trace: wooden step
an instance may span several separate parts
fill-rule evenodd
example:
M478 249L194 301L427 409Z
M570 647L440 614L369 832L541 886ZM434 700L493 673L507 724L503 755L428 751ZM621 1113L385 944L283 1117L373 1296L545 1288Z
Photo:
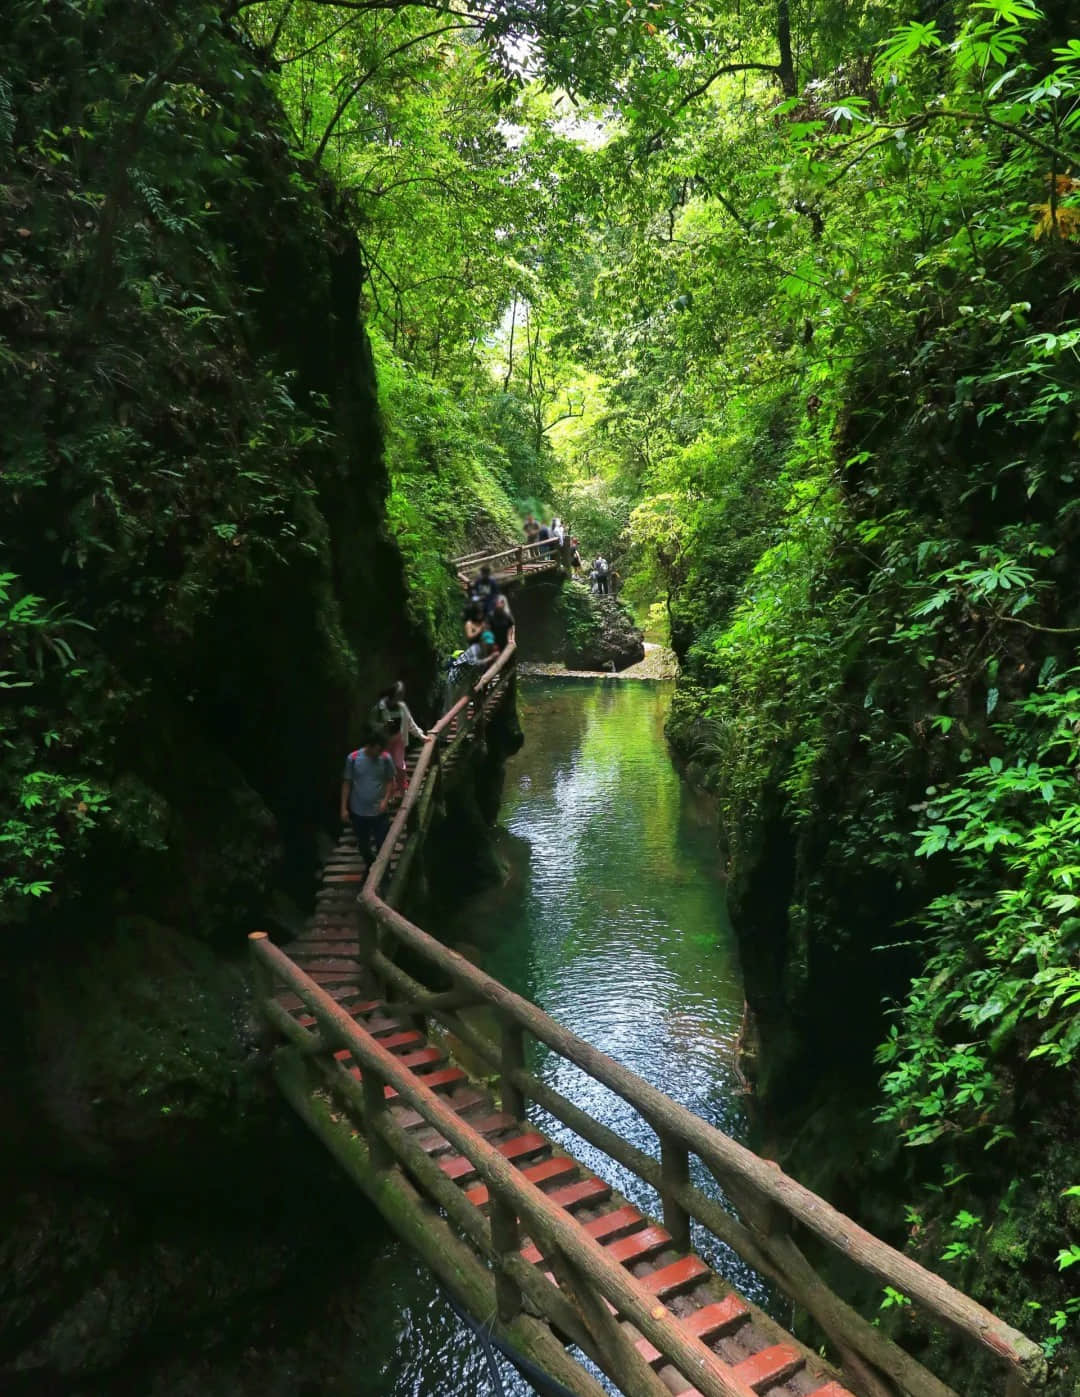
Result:
M852 1397L851 1392L835 1381L831 1380L824 1385L813 1389L807 1393L805 1397Z
M381 1001L363 1000L357 1003L347 1003L342 1006L351 1017L356 1018L369 1013L380 1007ZM316 1023L315 1018L309 1014L305 1014L296 1020L302 1027L310 1027ZM347 998L347 992L344 996L341 992L329 991L335 999Z
M650 1226L606 1244L605 1249L610 1257L621 1264L627 1264L635 1260L650 1258L671 1244L671 1237L661 1226Z
M550 1143L544 1136L530 1132L501 1143L496 1146L497 1151L510 1161L528 1156L550 1147ZM458 1180L476 1172L471 1161L460 1155L452 1155L439 1161L440 1167L449 1178Z
M750 1313L749 1306L738 1296L733 1294L718 1302L712 1303L679 1318L680 1325L692 1335L705 1343L710 1343L723 1334L736 1328L749 1319ZM641 1337L634 1345L645 1360L654 1365L664 1360L665 1356L647 1339Z
M350 999L357 998L363 993L362 989L355 985L335 985L326 985L325 992L335 1000L344 1003ZM290 1012L305 1007L303 1000L291 992L283 992L275 997L280 1006Z
M390 1051L397 1051L403 1048L413 1047L423 1042L423 1036L418 1030L406 1030L392 1033L379 1039L380 1046Z
M547 1195L551 1202L560 1207L570 1209L583 1203L596 1203L610 1196L611 1188L605 1181L597 1178L590 1178L555 1189Z
M538 1185L544 1182L576 1172L581 1167L578 1162L567 1156L556 1156L551 1159L522 1170L523 1177ZM485 1184L476 1184L466 1191L466 1198L477 1207L483 1207L489 1200L488 1190Z
M431 1090L438 1092L444 1090L457 1082L465 1080L465 1074L461 1069L454 1067L449 1067L421 1076L417 1075L417 1081L422 1083ZM396 1088L388 1084L384 1089L384 1094L387 1100L395 1099L399 1094ZM362 1081L362 1074L359 1067L353 1066L348 1069L349 1073L358 1081Z
M776 1344L761 1350L735 1365L731 1374L759 1393L787 1379L804 1366L804 1357L798 1350L787 1344Z
M471 1118L467 1117L466 1113L481 1107L489 1111L491 1104L490 1098L487 1094L469 1087L464 1088L454 1087L447 1099L447 1103L454 1111L472 1124ZM426 1119L422 1114L400 1103L395 1110L395 1121L402 1129L409 1130L426 1123Z
M446 1061L446 1053L441 1049L434 1047L423 1047L415 1051L398 1055L398 1060L402 1065L411 1069ZM337 1050L334 1054L335 1059L340 1062L351 1061L353 1056L350 1050L346 1048ZM418 1040L421 1035L417 1034ZM399 1035L405 1037L409 1035Z
M680 1259L639 1278L646 1289L659 1298L666 1298L691 1288L710 1275L708 1266L698 1257L692 1255Z
M358 959L360 947L354 932L347 938L326 940L311 938L298 941L289 946L288 953L293 960L299 962L311 957L331 957L340 956L349 958L353 963Z
M498 1133L516 1125L514 1118L502 1112L495 1112L468 1122L470 1127L482 1135L486 1136ZM414 1140L426 1153L433 1155L454 1150L452 1144L439 1134L435 1126L414 1133Z
M292 958L305 973L312 978L330 973L346 973L349 978L357 978L359 967L358 959L339 956L335 957L321 957L316 954L310 958L300 950L296 950Z
M640 1212L631 1205L626 1205L582 1224L582 1229L593 1238L600 1241L611 1240L641 1226L645 1220ZM538 1249L534 1246L527 1246L522 1251L523 1258L533 1264L537 1264L542 1258Z

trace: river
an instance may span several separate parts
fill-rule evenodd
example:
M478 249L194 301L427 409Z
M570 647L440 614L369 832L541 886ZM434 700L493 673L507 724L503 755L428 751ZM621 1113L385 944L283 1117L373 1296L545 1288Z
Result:
M730 1134L746 1139L748 1124L733 1060L744 999L718 870L715 828L709 807L679 779L662 736L672 686L630 681L521 680L519 702L526 745L508 764L498 840L511 874L505 885L468 899L437 931L471 959L679 1101ZM455 1318L431 1278L416 1266L408 1250L389 1238L366 1261L378 1292L368 1295L353 1390L374 1397L496 1397L477 1342ZM530 1065L552 1084L645 1149L655 1150L655 1137L626 1104L538 1045ZM646 1210L657 1212L647 1187L538 1112L534 1119ZM759 1279L715 1242L701 1248L746 1293L760 1302L767 1300ZM506 1393L525 1394L532 1391L503 1366Z

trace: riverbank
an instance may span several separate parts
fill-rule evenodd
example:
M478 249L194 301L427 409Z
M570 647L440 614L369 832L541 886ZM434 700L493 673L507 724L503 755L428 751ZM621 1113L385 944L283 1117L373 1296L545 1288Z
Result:
M560 662L519 661L518 670L522 676L550 679L570 678L577 679L627 679L657 681L676 679L679 672L678 662L674 652L668 648L652 642L644 642L645 655L644 659L619 671L611 671L568 668Z

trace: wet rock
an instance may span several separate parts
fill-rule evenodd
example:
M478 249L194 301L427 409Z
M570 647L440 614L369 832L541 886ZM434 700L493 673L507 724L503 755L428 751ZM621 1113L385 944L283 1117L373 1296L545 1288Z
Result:
M643 633L634 623L630 612L616 597L589 597L588 598L592 624L578 628L572 633L568 633L567 663L569 667L617 672L642 660L645 654Z

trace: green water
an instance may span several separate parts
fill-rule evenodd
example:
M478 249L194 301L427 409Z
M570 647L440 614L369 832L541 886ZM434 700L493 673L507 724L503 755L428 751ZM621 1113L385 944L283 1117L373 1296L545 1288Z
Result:
M669 684L522 680L519 700L526 745L508 764L498 843L511 871L506 885L471 899L434 930L489 971L661 1089L730 1134L745 1139L747 1122L732 1061L744 1000L717 865L715 829L709 809L679 779L664 745L663 726L670 698ZM369 1261L378 1291L365 1297L364 1361L353 1391L415 1397L495 1397L475 1339L457 1322L433 1282L418 1268L407 1250L388 1238ZM539 1046L531 1064L547 1081L642 1148L656 1153L655 1137L629 1106ZM533 1118L638 1204L656 1214L657 1202L649 1189L540 1112ZM719 1245L699 1236L700 1250L745 1293L764 1301L760 1280ZM531 1390L504 1368L505 1392L523 1395Z

